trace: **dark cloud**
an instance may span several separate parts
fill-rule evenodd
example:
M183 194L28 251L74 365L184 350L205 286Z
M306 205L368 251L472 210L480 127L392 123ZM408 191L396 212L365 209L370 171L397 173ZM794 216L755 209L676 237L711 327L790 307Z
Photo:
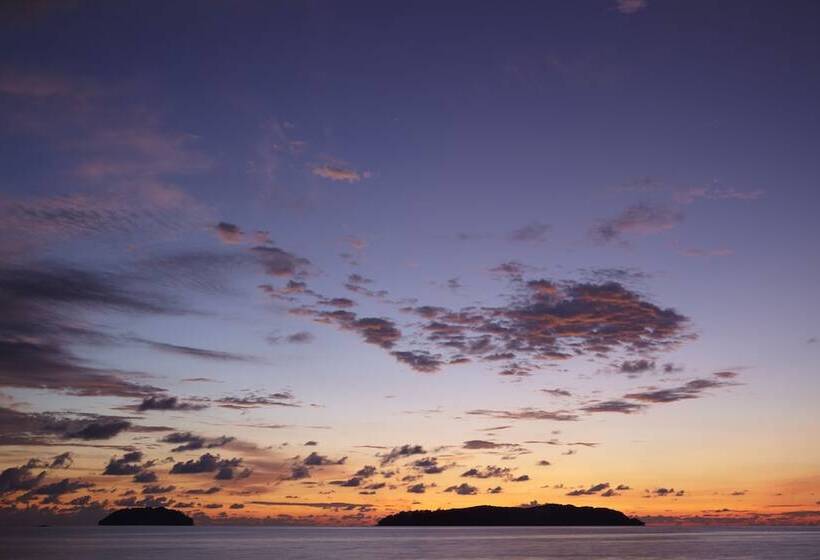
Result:
M418 483L408 486L406 491L409 493L422 494L426 492L427 486L423 483Z
M466 449L495 449L501 447L506 447L508 444L500 444L485 440L469 440L464 442L463 447Z
M192 411L201 410L207 407L207 405L181 401L176 396L163 396L151 395L143 398L141 402L135 406L135 410L140 412L151 411Z
M55 443L55 438L64 439L79 439L89 441L110 439L126 430L139 430L148 428L134 425L129 421L118 417L101 416L90 414L67 413L63 414L47 413L27 413L0 406L0 445L51 445Z
M342 308L346 309L355 306L355 302L347 298L339 297L333 298L328 298L320 300L319 304L331 307Z
M216 473L215 478L222 480L234 478L235 470L242 465L242 458L223 459L218 455L204 453L198 459L175 463L171 469L169 474L189 474Z
M447 468L439 464L437 457L427 457L413 461L410 465L411 467L420 471L426 474L438 474L443 472Z
M177 486L171 485L167 486L153 485L147 485L143 487L142 494L166 494L171 492L175 490Z
M509 240L519 242L540 243L546 241L548 234L552 231L552 226L539 222L533 222L511 232L508 237Z
M305 331L301 331L289 335L285 338L287 342L293 344L306 344L311 342L314 340L314 336L310 333Z
M610 488L610 483L598 483L586 489L578 489L570 491L565 495L570 496L576 496L595 495L601 492Z
M222 447L235 440L235 438L226 436L210 439L187 432L173 432L163 437L160 441L177 445L171 452L181 452L201 449L206 448L208 449Z
M128 379L129 374L112 369L105 369L90 364L74 353L71 346L77 343L94 344L108 344L113 340L108 335L84 326L82 320L87 313L104 311L131 314L179 314L182 310L163 297L132 288L129 279L111 274L54 265L39 265L26 268L0 268L0 307L4 310L0 320L0 386L56 390L83 396L100 396L141 397L158 392L157 388L136 383Z
M654 370L655 368L655 362L647 359L637 359L639 360L628 361L624 361L617 367L621 373L634 374L642 373Z
M59 503L59 498L64 495L95 486L93 483L85 481L65 479L60 480L60 481L39 486L29 491L24 495L17 499L21 501L26 501L34 496L45 496L43 503Z
M397 460L414 455L417 455L426 453L421 445L409 444L405 444L401 446L392 448L388 453L381 456L381 462L382 466L389 464Z
M603 243L622 241L628 235L643 236L657 233L671 229L678 225L683 219L683 215L680 211L665 207L646 204L639 204L628 207L616 217L602 222L592 229L593 238Z
M367 465L355 472L354 476L362 478L368 478L373 476L376 474L377 470L375 466Z
M104 470L102 474L115 476L136 475L142 471L143 467L139 464L143 458L143 454L138 451L133 451L124 454L122 457L112 457Z
M262 395L250 393L244 396L228 396L210 400L211 403L223 408L236 409L240 410L257 408L269 406L290 407L297 407L302 406L295 399L294 395L288 391L281 391Z
M137 473L134 475L132 480L137 483L152 483L158 481L158 477L155 472L146 470Z
M220 222L213 227L214 231L222 242L229 245L238 244L242 242L244 238L244 234L240 228L235 224L224 222Z
M652 490L645 490L645 495L649 497L682 497L686 494L684 490L676 490L673 488L659 487Z
M543 279L524 282L523 277L515 276L515 290L508 305L497 307L468 308L453 310L432 306L407 307L402 309L427 319L404 336L388 319L374 319L371 327L364 329L356 315L345 311L325 312L309 311L318 321L336 324L345 329L362 330L367 341L391 350L392 356L424 372L437 372L445 364L472 359L507 362L500 370L503 375L514 376L530 375L541 362L552 362L578 356L605 357L614 353L631 353L644 354L672 349L693 337L688 330L688 320L673 309L659 307L617 282L595 283L568 282L558 283ZM427 344L428 348L410 351L392 349L401 339L411 339L417 344ZM516 265L513 269L516 275L523 271Z
M299 480L311 477L310 469L306 466L302 465L296 465L292 467L290 476L286 479L291 480Z
M362 479L358 477L353 477L346 480L342 480L330 481L329 484L336 485L342 487L359 487L362 481Z
M343 502L293 502L271 501L265 501L259 500L249 502L250 504L279 507L282 506L305 507L317 508L325 510L340 511L350 511L354 510L365 511L369 511L373 509L373 504L359 504Z
M720 379L696 379L688 382L681 386L661 389L651 389L627 394L623 397L647 403L667 403L698 398L707 390L734 385L737 383L732 382L720 381L728 377L716 375Z
M572 412L563 410L555 411L548 411L531 408L524 408L513 411L479 409L467 411L466 414L484 416L500 419L513 420L540 420L563 421L575 421L579 419L578 415Z
M541 391L552 396L563 397L568 397L573 396L571 392L567 390L555 388L556 389L541 389Z
M49 468L54 469L66 469L71 467L73 463L73 454L70 452L65 452L53 457L49 465Z
M630 414L641 411L647 407L645 405L638 403L622 400L608 400L587 405L581 408L584 411L590 413L599 413L612 412L626 414Z
M459 475L465 477L478 478L482 479L491 478L503 478L507 479L512 476L511 469L504 467L499 467L490 465L483 468L478 467L472 468Z
M258 362L259 358L253 356L227 352L173 344L159 342L131 336L130 340L161 352L208 360L223 362Z
M40 469L38 461L32 460L25 464L18 467L10 467L0 472L0 495L6 494L18 491L30 490L37 486L42 482L46 475L46 471L42 470L36 475L32 472L35 468Z
M301 462L307 466L315 466L338 465L345 464L347 457L343 457L339 459L331 459L326 456L318 454L317 452L312 452Z
M390 353L400 362L406 364L416 371L427 373L437 372L444 363L441 359L439 355L434 355L427 352L399 351L395 351Z
M268 245L259 245L250 249L251 253L263 267L266 273L275 277L300 277L308 274L311 264L309 260L295 255L289 252L274 246Z
M470 485L466 483L461 483L460 485L456 485L447 487L444 491L447 492L453 492L459 495L474 495L478 493L478 488L474 486Z
M184 492L187 495L211 495L219 492L222 489L219 487L210 487L203 489L191 489Z

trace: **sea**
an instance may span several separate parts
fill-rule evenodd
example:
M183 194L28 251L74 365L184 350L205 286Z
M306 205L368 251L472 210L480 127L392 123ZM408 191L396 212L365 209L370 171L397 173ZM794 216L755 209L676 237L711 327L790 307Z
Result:
M422 559L453 560L542 559L626 559L657 560L720 559L743 560L760 559L785 560L820 559L820 528L673 528L651 527L596 528L494 527L360 527L356 528L196 526L192 527L52 527L0 528L0 559L5 560L261 560L302 559L307 560Z

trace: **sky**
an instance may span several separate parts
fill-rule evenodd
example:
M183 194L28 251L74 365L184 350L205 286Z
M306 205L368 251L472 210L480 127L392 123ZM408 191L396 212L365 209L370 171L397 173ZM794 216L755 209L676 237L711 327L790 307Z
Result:
M480 2L286 1L16 1L0 5L0 463L0 518L9 523L94 523L112 508L163 505L184 511L202 523L360 525L401 510L554 503L612 507L657 524L815 524L820 522L819 302L820 58L817 2L621 0Z

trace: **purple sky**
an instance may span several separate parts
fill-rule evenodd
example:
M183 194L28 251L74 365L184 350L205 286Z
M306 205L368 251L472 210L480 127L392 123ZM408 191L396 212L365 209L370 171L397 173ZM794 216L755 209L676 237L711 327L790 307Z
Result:
M820 473L817 359L820 349L818 249L820 52L815 2L608 0L568 2L92 2L7 1L0 9L0 383L0 514L17 520L24 504L40 515L84 520L112 506L165 503L209 516L238 522L267 517L270 522L362 523L397 509L486 503L563 502L611 505L647 516L702 519L717 508L756 513L753 520L735 512L720 521L816 521ZM52 461L62 451L71 453L70 471ZM126 474L103 473L112 460ZM189 493L219 484L213 495ZM487 478L464 475L473 466Z

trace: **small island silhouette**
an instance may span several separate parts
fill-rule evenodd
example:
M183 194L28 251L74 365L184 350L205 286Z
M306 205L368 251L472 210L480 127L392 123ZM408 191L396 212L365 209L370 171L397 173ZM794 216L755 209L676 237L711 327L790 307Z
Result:
M482 506L454 509L403 511L380 519L377 524L381 526L643 526L644 522L636 518L631 518L619 511L607 508L553 504L546 504L538 506L512 507Z
M182 512L175 510L162 507L148 507L144 508L132 508L117 510L108 515L98 522L99 525L153 525L176 526L190 526L194 525L193 519Z

